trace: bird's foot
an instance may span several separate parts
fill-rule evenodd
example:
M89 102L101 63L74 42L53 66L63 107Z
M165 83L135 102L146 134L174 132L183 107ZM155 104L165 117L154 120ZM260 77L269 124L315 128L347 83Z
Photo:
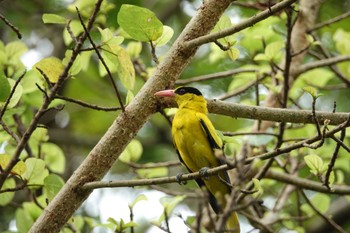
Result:
M199 170L199 174L205 179L208 180L209 179L208 172L209 168L208 167L204 167Z
M187 181L182 181L181 179L182 175L186 174L184 173L178 173L176 176L176 180L180 185L183 184L183 185L187 184Z

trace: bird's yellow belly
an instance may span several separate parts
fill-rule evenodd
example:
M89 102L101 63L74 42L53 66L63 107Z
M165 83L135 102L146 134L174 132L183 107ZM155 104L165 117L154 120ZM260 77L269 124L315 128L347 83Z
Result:
M195 172L199 170L204 167L210 167L217 166L217 162L209 143L199 121L195 116L191 118L191 114L186 114L185 118L180 116L181 122L177 116L173 122L173 139L175 144L184 163L191 171Z

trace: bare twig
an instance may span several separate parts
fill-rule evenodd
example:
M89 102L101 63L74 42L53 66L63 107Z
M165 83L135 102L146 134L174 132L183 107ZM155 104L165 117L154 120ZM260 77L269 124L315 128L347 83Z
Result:
M313 204L302 190L298 191L301 193L304 199L307 203L318 215L332 226L337 232L342 233L346 233L346 231L339 226L336 222L324 214L320 212L314 204Z
M278 12L296 2L296 0L285 0L273 6L269 9L267 9L251 18L235 25L236 26L230 27L228 28L218 32L202 36L195 39L189 41L184 44L184 47L189 48L193 48L211 42L213 42L221 38L234 34L255 24L267 18L277 12Z
M151 52L153 60L156 64L159 64L159 61L156 54L156 50L155 46L152 41L149 41L151 48Z
M67 101L72 103L77 104L84 107L90 108L95 110L106 111L106 112L111 111L116 111L121 110L121 107L104 107L92 104L87 103L83 101L67 97L59 95L57 95L56 94L55 99L59 99Z
M317 30L323 27L328 26L334 23L342 20L345 19L350 16L350 11L347 12L343 14L326 21L316 24L313 28L309 29L308 32L309 33L313 31Z
M5 102L0 111L0 121L1 121L3 116L4 116L6 110L19 84L25 75L26 73L26 71L24 71L24 73L16 80L14 85L8 97Z
M252 73L260 71L257 69L237 68L239 69L236 69L210 74L203 75L187 79L180 79L176 81L176 84L181 85L185 85L190 83L204 81L222 78L229 77L232 75L243 73Z
M322 67L328 66L342 62L350 60L350 55L340 55L338 56L329 58L318 61L308 63L299 67L296 71L296 76L297 76L310 70Z
M1 14L0 15L0 19L4 21L4 23L10 27L17 35L18 39L21 39L22 37L21 33L20 33L19 29L12 24Z
M89 41L93 47L99 59L103 65L106 70L111 83L116 94L120 105L123 112L125 111L125 108L120 94L117 86L109 69L107 65L99 51L91 37L89 32L86 27L81 16L78 8L76 6L76 9L80 22L83 27Z
M331 189L329 181L331 173L335 164L336 160L338 156L339 150L341 146L341 143L338 142L336 145L334 152L332 156L329 165L328 163L328 168L325 175L324 184L330 191ZM338 139L342 142L344 139L346 134L346 130L344 128L341 132L340 139Z

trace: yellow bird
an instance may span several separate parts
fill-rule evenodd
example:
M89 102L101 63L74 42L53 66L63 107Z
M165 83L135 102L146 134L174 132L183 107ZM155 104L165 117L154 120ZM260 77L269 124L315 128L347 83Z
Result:
M216 133L215 129L208 117L207 103L199 90L192 87L180 87L174 90L165 90L155 93L156 96L169 97L174 97L178 105L178 110L175 115L172 124L172 130L173 142L179 156L180 160L190 172L202 172L206 169L216 167L222 164L221 160L215 156L214 149L222 149L223 143ZM209 201L212 208L217 214L222 213L225 208L227 202L225 197L231 193L230 181L226 171L222 171L217 176L213 176L196 179L197 184L203 189L206 189L209 193ZM240 233L240 228L236 212L233 213L228 220L225 227L227 232Z

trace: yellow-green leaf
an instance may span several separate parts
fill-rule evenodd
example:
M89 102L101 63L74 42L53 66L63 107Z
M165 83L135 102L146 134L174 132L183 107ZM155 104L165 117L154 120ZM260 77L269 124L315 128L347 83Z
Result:
M122 162L135 162L139 160L142 154L143 150L142 145L138 140L134 139L133 139L125 149L122 153L119 158Z
M39 69L46 75L50 82L55 83L58 81L59 77L65 68L61 60L55 57L47 57L49 58L45 58L35 64L35 67Z
M20 160L21 161L18 161L16 165L12 168L11 173L17 175L21 175L25 172L26 168L26 166L24 162ZM11 155L4 154L0 154L0 165L1 169L5 169L10 161L11 159Z
M50 24L48 23L57 24L66 24L66 19L63 17L59 15L55 14L43 14L42 19L45 24Z
M174 31L171 27L164 25L163 27L163 31L162 35L153 43L157 46L161 46L166 44L172 37L174 33Z

